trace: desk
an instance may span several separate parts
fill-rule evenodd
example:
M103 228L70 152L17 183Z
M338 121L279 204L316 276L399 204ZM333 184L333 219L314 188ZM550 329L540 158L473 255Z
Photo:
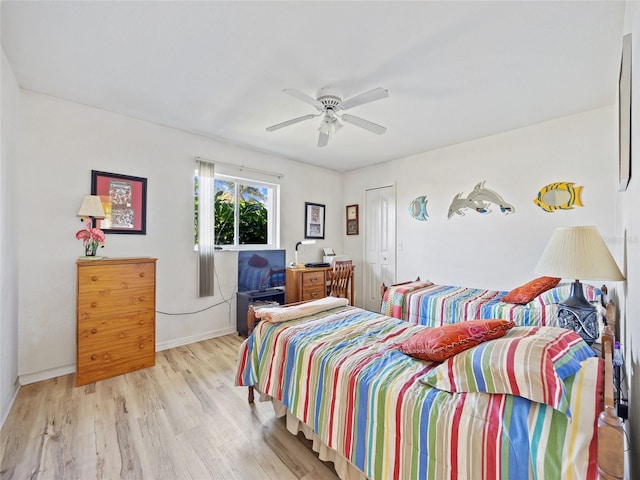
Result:
M287 268L286 275L286 303L293 303L301 301L320 299L326 297L326 285L331 267L320 267L310 268L305 267L301 268Z
M304 267L300 268L287 268L286 277L286 304L304 301L325 298L327 290L327 284L331 279L331 275L332 267ZM353 274L349 283L349 296L350 304L354 305L354 297Z

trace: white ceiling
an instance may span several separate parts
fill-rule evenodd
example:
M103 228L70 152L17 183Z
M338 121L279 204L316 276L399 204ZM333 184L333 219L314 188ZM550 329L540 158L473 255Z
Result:
M124 2L2 1L2 45L21 87L268 152L342 172L615 103L625 3L613 1L381 2L270 1ZM348 112L389 128L381 137L347 123L325 148L316 147L320 117L267 134L265 127L316 111L313 107L281 92L285 88L296 88L312 96L328 85L347 98L379 86L389 89L390 97L350 109Z

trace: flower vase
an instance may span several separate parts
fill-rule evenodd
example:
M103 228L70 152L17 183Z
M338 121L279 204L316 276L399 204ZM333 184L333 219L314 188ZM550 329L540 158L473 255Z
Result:
M96 256L97 249L98 247L98 243L96 242L90 242L92 241L85 243L85 256Z

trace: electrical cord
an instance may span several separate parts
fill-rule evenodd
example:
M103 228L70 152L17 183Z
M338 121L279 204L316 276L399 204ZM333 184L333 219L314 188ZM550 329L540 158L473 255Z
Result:
M226 303L228 306L228 319L230 324L232 321L232 299L236 296L237 288L237 281L234 287L234 291L229 299L225 297L221 289L218 273L217 269L214 266L214 274L216 278L216 281L221 298L222 296L222 301L195 311L183 312L164 312L156 309L156 313L169 316L192 315L200 313L211 309L218 306Z
M157 314L167 315L168 316L191 315L203 312L211 309L218 306L226 303L229 304L231 299L227 299L222 301L206 307L199 310L187 312L165 312L157 310L156 311Z

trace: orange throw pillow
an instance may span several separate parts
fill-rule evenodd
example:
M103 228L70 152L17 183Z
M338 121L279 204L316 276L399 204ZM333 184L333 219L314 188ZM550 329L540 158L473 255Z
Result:
M528 303L542 293L558 285L560 278L545 276L539 277L527 283L512 290L499 300L506 303L523 304Z
M454 355L488 340L499 338L515 325L513 321L505 320L489 319L491 320L473 320L432 328L427 328L404 342L400 346L400 351L405 354L419 359L432 361L441 362Z

